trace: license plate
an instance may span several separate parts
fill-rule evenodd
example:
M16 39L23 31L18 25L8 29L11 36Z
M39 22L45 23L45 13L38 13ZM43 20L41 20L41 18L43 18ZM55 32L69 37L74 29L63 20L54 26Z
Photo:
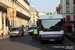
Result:
M53 39L49 39L49 41L56 41Z

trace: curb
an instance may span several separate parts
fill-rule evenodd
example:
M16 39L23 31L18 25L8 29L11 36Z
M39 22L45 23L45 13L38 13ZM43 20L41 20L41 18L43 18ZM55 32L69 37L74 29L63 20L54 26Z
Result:
M75 38L69 35L65 34L65 37L71 41L75 43Z
M0 40L10 38L10 35L5 35L7 36L0 37ZM25 35L29 34L27 33L23 34Z

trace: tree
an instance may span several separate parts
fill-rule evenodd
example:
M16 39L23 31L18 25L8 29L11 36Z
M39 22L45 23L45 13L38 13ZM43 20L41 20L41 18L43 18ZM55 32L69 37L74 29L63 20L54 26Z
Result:
M49 13L45 14L48 15L49 15Z
M53 13L49 12L51 13L47 13L46 15L51 15Z
M50 14L52 14L51 12Z

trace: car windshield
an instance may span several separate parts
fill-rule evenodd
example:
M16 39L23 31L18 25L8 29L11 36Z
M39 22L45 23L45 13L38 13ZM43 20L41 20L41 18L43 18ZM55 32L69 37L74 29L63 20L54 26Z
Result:
M18 31L20 29L18 28L12 28L12 31Z
M50 31L51 29L51 31L55 30L53 31L57 30L61 30L62 24L61 19L57 20L41 20L41 22L42 26L41 24L42 29L46 30L44 31L49 30Z

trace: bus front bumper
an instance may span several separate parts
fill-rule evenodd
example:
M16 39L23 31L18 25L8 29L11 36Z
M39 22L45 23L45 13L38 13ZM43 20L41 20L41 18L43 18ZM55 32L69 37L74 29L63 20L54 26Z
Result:
M63 41L64 39L64 37L39 37L40 42L42 40L49 40L49 41L53 39L54 41L59 40Z

